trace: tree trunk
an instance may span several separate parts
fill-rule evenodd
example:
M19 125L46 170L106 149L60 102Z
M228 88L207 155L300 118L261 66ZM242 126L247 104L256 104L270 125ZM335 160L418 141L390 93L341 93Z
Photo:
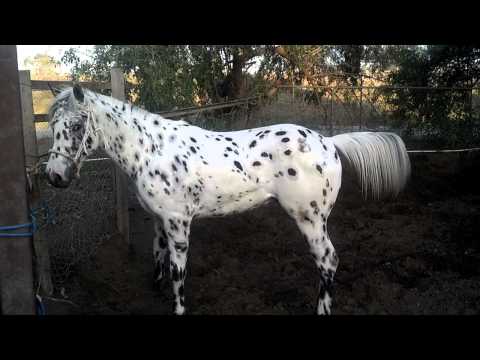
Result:
M245 92L242 70L244 66L246 61L243 56L242 57L237 50L234 54L231 75L231 99L235 99L239 98L243 96Z
M245 96L246 91L243 73L243 69L246 63L249 59L249 57L239 51L239 49L237 49L233 52L232 67L230 71L222 82L217 85L217 91L222 98L228 98L228 100L238 99Z
M343 67L346 74L347 72L347 77L350 81L352 85L357 85L358 78L361 72L361 62L363 55L363 45L349 45L344 47L343 51L344 55L344 65Z

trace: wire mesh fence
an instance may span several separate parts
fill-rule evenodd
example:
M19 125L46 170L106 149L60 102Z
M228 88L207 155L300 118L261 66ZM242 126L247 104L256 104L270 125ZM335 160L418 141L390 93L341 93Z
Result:
M437 146L446 143L476 146L480 137L480 93L478 88L448 88L385 86L321 86L313 87L291 86L280 86L272 97L263 102L251 115L257 124L268 124L282 122L298 123L315 129L328 136L353 131L390 131L401 135L405 141L416 146L429 143Z
M68 190L64 190L51 187L46 182L42 182L41 193L50 211L53 215L50 224L46 224L53 279L54 285L60 285L67 279L76 266L89 261L103 241L114 233L114 220L113 163L107 159L103 161L86 163L82 169L82 178L72 183Z
M411 119L397 118L391 102L387 101L387 93L376 88L331 87L304 88L300 87L280 87L274 97L265 97L243 103L233 107L203 110L186 116L172 118L185 120L196 126L218 131L229 131L264 126L279 123L292 123L306 126L328 136L349 132L371 130L396 132L406 140L407 146L415 144L414 139L422 141L424 134L421 129L407 137L405 131L407 122ZM54 283L58 286L67 280L77 266L89 261L101 244L115 232L115 215L114 164L109 160L88 162L83 166L80 179L74 181L68 189L55 189L42 180L41 194L45 201L54 214L54 222L46 225ZM39 144L39 154L49 149L52 140L41 134ZM473 96L470 100L472 114L479 111L478 95L472 91ZM94 157L103 159L106 155L100 151ZM408 91L408 89L395 89L394 91ZM439 91L426 89L422 91Z
M80 179L75 179L68 188L64 189L55 188L48 183L45 175L41 176L40 189L43 203L48 212L44 211L38 216L37 221L47 238L51 265L52 280L55 287L61 287L79 267L88 263L95 254L99 246L115 232L115 221L114 164L110 159L105 159L106 155L103 151L97 151L90 159L99 161L86 161L82 167ZM38 143L40 152L48 152L52 139L43 135Z

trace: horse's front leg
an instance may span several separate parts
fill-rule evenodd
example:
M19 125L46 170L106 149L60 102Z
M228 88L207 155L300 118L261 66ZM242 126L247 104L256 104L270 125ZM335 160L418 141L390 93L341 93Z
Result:
M168 257L168 248L167 235L163 227L163 220L159 217L155 215L154 222L155 236L153 242L153 254L155 266L154 275L154 280L157 284L164 278L166 269Z
M171 218L165 218L164 223L165 232L167 233L168 248L170 255L170 274L173 285L173 292L175 297L174 312L177 315L183 315L185 311L184 283L186 275L186 268L189 243L189 238L191 218L170 217Z

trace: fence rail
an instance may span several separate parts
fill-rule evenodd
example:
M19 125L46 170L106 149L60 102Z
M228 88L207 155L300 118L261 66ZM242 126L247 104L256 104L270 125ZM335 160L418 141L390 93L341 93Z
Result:
M171 118L176 118L182 116L197 114L207 111L219 110L220 109L236 107L243 106L247 106L260 98L262 96L252 96L254 97L249 97L230 101L202 106L183 108L178 110L157 112L160 116ZM35 114L34 119L35 123L40 123L48 121L48 114Z
M307 90L313 91L317 89L375 89L383 90L386 89L403 89L426 90L434 91L439 90L449 90L453 91L457 90L461 91L480 90L480 87L442 87L420 86L406 86L384 85L375 85L377 86L369 85L320 85L312 86L290 85L279 85L276 87L281 88Z
M72 86L76 83L82 86L87 88L100 90L111 89L111 84L106 82L81 82L65 81L35 80L31 80L31 86L32 90L41 91L48 91L52 88L55 88L67 86Z
M219 109L235 107L248 105L254 101L259 99L261 96L256 96L252 97L244 98L226 102L218 103L197 107L193 107L176 110L172 111L168 111L158 112L157 114L161 115L164 117L169 117L174 118L180 116L191 115L200 113L206 111L219 110Z

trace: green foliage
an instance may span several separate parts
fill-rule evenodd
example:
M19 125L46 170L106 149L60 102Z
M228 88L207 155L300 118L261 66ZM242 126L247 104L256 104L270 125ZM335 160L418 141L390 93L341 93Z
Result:
M271 46L267 47L258 74L259 78L265 78L279 80L284 80L291 84L301 84L302 80L307 80L311 85L322 84L322 76L327 71L331 70L327 64L331 49L329 46L321 45L285 45L279 47Z
M468 144L478 142L478 130L479 116L473 105L476 95L466 90L429 90L411 87L455 87L470 88L475 86L480 78L480 48L468 46L342 45L211 45L178 45L162 46L101 45L95 46L91 59L82 62L74 49L67 51L61 61L72 66L72 74L75 78L108 81L110 77L110 69L114 63L122 68L127 78L127 89L131 95L130 100L154 112L217 102L222 100L248 96L271 89L274 84L297 85L327 85L331 84L358 85L358 74L367 73L389 85L403 88L397 89L383 88L375 93L376 98L386 99L386 105L393 110L392 120L400 122L410 132L417 130L452 145ZM348 90L341 96L344 101L354 103L359 96ZM259 65L257 72L248 71L255 62ZM319 91L315 96L323 94Z
M449 145L456 145L467 144L475 142L478 134L472 130L474 125L478 123L479 116L472 107L473 93L471 89L480 80L480 48L456 46L426 46L428 47L405 48L398 51L397 68L390 75L388 80L391 85L406 87L399 89L393 89L385 91L390 104L394 106L394 117L404 122L409 133L418 128L428 136L434 137ZM439 90L426 89L421 87L435 87ZM458 89L446 89L453 87Z
M248 62L259 48L254 46L200 46L174 45L164 46L150 45L146 46L114 45L100 45L95 47L91 59L85 62L81 62L75 49L71 49L64 54L62 61L72 66L72 75L76 78L86 78L99 81L108 81L110 74L110 69L113 64L120 66L130 79L127 89L131 95L131 100L151 111L160 111L214 102L219 100L218 85L227 79L231 73L236 60L240 61L240 69L243 73L249 66Z
M179 46L134 46L112 45L95 46L91 59L81 63L74 49L67 51L61 61L73 65L72 73L75 78L86 78L98 81L108 81L110 77L110 70L113 65L119 66L130 79L127 83L127 90L131 95L131 100L154 111L167 110L174 106L186 106L192 104L189 100L195 90L195 83L192 79L185 47Z

